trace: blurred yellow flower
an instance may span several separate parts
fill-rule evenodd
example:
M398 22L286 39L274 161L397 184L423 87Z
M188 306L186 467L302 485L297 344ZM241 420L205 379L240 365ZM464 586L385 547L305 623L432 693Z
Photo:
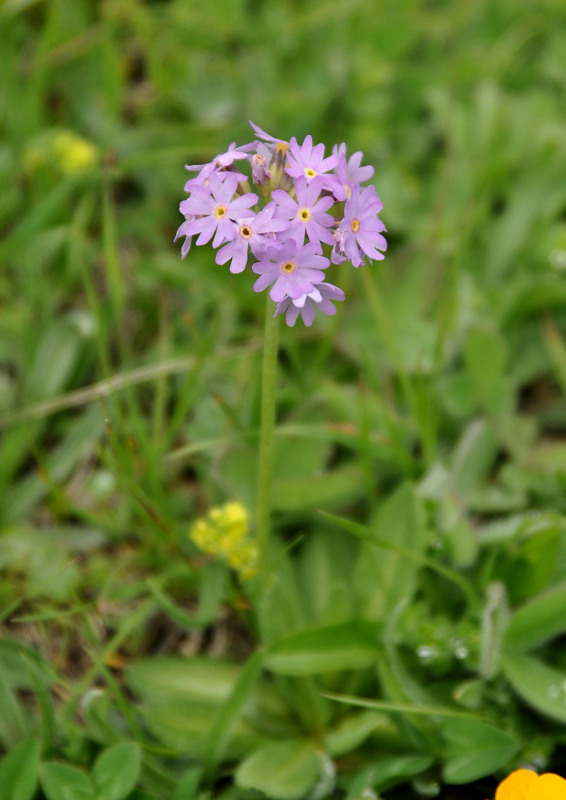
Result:
M553 773L546 773L539 776L531 770L520 769L510 774L499 786L496 791L495 800L566 800L566 780Z
M90 141L70 131L63 131L55 136L53 143L53 151L62 172L67 175L75 175L89 171L97 162L99 157L99 152L97 147Z
M251 539L249 531L249 515L246 509L241 503L232 502L211 509L206 516L196 521L191 528L190 537L199 548L209 554L223 559L245 580L252 578L256 574L259 555L256 543Z
M93 169L100 160L100 150L94 143L70 130L49 130L43 132L28 145L24 154L23 163L25 170L32 173L47 168L63 175L72 176L83 174Z

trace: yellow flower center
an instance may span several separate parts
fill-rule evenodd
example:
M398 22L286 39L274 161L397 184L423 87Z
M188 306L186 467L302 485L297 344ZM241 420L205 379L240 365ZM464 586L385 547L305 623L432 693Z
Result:
M247 239L251 238L252 234L252 230L249 226L244 224L244 225L240 226L239 232L240 236Z
M351 229L354 233L358 232L360 225L358 218L353 218L351 222Z
M311 168L309 167L304 170L306 177L310 179L314 178L317 174L317 172Z
M298 216L301 221L306 222L310 219L311 215L311 210L307 208L301 208L299 212Z
M218 219L222 219L226 214L226 210L227 212L226 206L222 205L218 205L214 210L214 214L217 218Z
M296 266L294 262L290 261L288 261L283 264L281 268L284 272L288 273L288 274L293 272L295 270Z
M349 186L347 185L346 184L345 188L348 198L352 197L351 196L351 190Z

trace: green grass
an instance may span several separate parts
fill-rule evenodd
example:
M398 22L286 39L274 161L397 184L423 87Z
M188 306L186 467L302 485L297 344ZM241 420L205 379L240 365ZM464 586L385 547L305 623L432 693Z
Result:
M525 765L566 775L566 282L566 14L562 0L449 2L240 0L174 1L3 0L0 7L0 749L0 800L160 800L285 798L488 798L503 775ZM276 135L346 143L374 165L390 247L385 261L363 270L333 267L348 297L334 318L318 318L312 327L281 328L273 491L275 573L269 580L240 582L226 564L203 555L188 538L192 523L211 508L232 500L255 510L264 299L253 292L251 272L233 276L214 263L210 248L193 248L184 262L173 242L187 163L200 163L249 136L248 118Z

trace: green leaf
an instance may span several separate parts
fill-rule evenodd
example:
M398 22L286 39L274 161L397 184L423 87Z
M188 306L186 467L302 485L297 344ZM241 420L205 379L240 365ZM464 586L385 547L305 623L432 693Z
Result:
M92 776L98 796L103 800L122 800L129 795L136 785L141 765L141 753L138 744L133 742L123 742L104 751L97 759L92 771Z
M378 700L331 692L322 692L323 696L341 703L383 711L412 715L437 716L442 716L478 720L478 715L465 711L440 706L420 705L412 705L409 703L402 703Z
M176 657L153 657L144 659L132 664L127 671L127 683L135 692L152 701L163 700L193 699L218 704L222 702L229 696L241 670L239 666L228 662L202 657L187 659Z
M380 549L392 552L404 557L405 563L414 561L435 571L458 586L466 597L471 606L476 606L477 599L470 583L455 571L448 568L436 561L413 551L410 547L402 546L366 526L357 523L345 518L323 511L318 511L322 516L334 523L342 529Z
M241 716L243 708L256 686L261 671L263 654L257 651L248 661L242 670L236 682L230 695L221 706L217 715L213 722L205 744L205 762L207 771L220 762L225 747L238 720Z
M289 635L269 645L265 652L264 666L274 672L284 675L310 675L348 669L361 669L371 666L376 660L380 651L377 643L378 633L376 624L353 620L347 623L310 629Z
M475 720L464 720L450 719L442 722L442 733L446 742L445 761L442 774L445 781L452 784L464 784L493 773L506 765L519 749L519 743L507 733L491 725Z
M504 646L509 649L518 650L528 650L539 646L566 631L566 584L540 595L516 611L512 616L508 624L504 637Z
M513 387L511 381L505 374L507 358L505 339L496 331L484 329L476 329L470 333L465 342L465 358L468 374L470 374L472 391L481 407L490 414L499 419L504 420L512 413L513 405Z
M410 755L398 755L379 757L372 761L371 767L365 769L359 772L352 782L348 796L348 800L363 800L369 796L368 787L384 790L400 782L403 778L415 776L425 772L434 762L434 757L424 755L412 754Z
M174 623L183 628L189 630L205 627L213 623L212 619L201 618L197 615L191 615L178 608L168 595L152 580L148 580L147 585L151 593L161 609Z
M350 537L344 537L341 531L333 529L311 530L302 543L298 557L298 580L305 607L309 611L310 625L328 625L342 623L355 616L353 582L349 576L359 549L359 544Z
M539 711L562 722L566 722L566 673L549 666L532 656L515 652L504 654L502 662L505 675L517 693L528 703Z
M325 750L332 756L340 756L356 748L361 744L371 735L377 732L394 737L398 730L388 715L374 711L366 711L353 714L343 717L336 726L326 733L324 740Z
M199 767L190 767L180 780L172 796L172 800L192 800L196 796L201 778L202 772Z
M295 800L304 796L314 785L318 777L321 765L314 743L308 740L289 740L266 745L257 750L240 765L235 774L236 784L241 788L258 790L277 800Z
M40 742L36 739L31 739L22 742L3 758L0 764L0 800L30 800L35 794L38 781L38 773L40 750Z
M455 490L467 497L473 489L485 479L489 473L497 454L497 441L493 429L483 420L473 420L465 428L455 449L452 461L452 484Z
M0 707L1 711L0 718L0 742L4 745L5 749L9 750L23 739L27 738L33 732L30 728L30 719L15 690L10 685L3 663L0 667Z
M120 741L122 737L120 728L116 726L116 711L113 697L108 690L95 687L86 692L82 701L82 709L89 738L106 745L112 745Z
M54 321L44 332L39 342L34 362L31 366L26 377L26 401L30 402L50 397L63 390L75 366L83 344L79 329L68 319Z
M41 725L41 747L43 755L52 747L55 740L56 723L55 714L55 710L49 687L49 682L48 678L37 663L27 657L23 652L20 657L25 662L36 697Z
M285 511L302 510L319 505L334 507L351 502L359 497L363 492L363 477L361 472L357 467L347 466L319 475L281 479L274 481L273 490L273 507L278 510Z
M218 705L205 702L181 700L176 701L148 703L140 707L140 711L149 729L156 738L173 752L186 757L203 760L212 723L218 712ZM248 724L240 719L232 726L228 740L223 742L223 757L227 759L239 758L257 744L258 737Z
M69 765L53 762L43 763L40 771L42 788L48 800L94 800L94 789L90 778L83 772Z
M410 549L414 556L423 558L426 542L419 501L411 484L404 484L383 503L371 525L376 540L383 540L395 545L397 549L388 548L386 553L369 544L364 545L361 549L355 575L355 585L364 614L374 619L382 620L397 604L401 598L410 599L415 589L417 573L422 564L414 558L407 560L398 548Z

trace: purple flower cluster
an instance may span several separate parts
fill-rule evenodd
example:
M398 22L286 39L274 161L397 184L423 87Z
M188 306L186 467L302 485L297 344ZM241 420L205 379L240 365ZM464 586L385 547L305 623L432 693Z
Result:
M257 141L241 146L232 143L226 152L218 155L208 164L186 167L197 175L186 182L185 189L190 194L179 206L185 220L177 231L176 239L184 236L182 258L188 254L194 235L198 246L210 242L217 251L215 261L221 265L230 262L230 272L241 273L252 258L252 271L259 276L253 287L258 293L270 287L270 297L277 304L275 314L285 314L288 325L293 326L300 313L305 324L310 326L317 310L328 315L336 314L334 302L344 300L344 291L325 280L328 266L349 261L355 267L363 266L367 260L383 260L387 244L383 234L385 227L378 215L383 205L373 185L363 187L361 183L373 177L373 166L361 166L362 152L356 152L347 159L345 143L333 148L332 155L326 157L324 144L314 144L309 134L300 146L294 137L288 142L275 138L251 123ZM240 169L247 161L256 190L252 192L248 178Z

